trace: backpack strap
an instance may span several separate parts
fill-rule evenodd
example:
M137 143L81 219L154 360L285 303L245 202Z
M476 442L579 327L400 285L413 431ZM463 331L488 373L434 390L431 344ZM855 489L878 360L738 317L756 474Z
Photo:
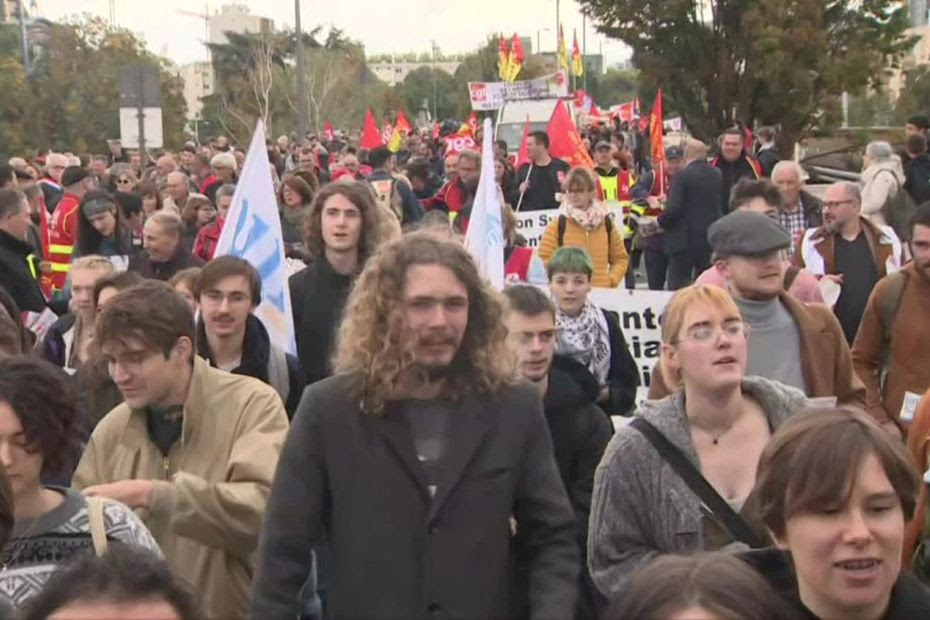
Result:
M880 388L883 394L887 377L888 360L890 356L891 342L891 334L895 317L900 307L909 276L906 271L901 270L886 276L887 281L885 286L884 294L880 300L878 311L880 323L882 328L882 344L881 365L879 369L879 382Z
M558 244L557 242L558 247L562 247L564 242L564 238L566 230L567 224L567 219L565 215L559 213L557 226L558 228Z
M99 558L106 553L108 546L105 523L104 512L104 500L98 497L86 497L89 527L95 554Z
M801 269L794 264L788 266L784 276L783 287L785 291L788 291L800 272Z
M272 343L268 361L268 373L269 383L279 395L282 401L286 403L288 399L290 388L286 354L285 351Z
M745 543L752 548L761 548L766 546L740 515L735 512L680 450L662 433L653 425L642 417L636 417L629 424L645 437L662 458L678 475L720 522L734 540Z

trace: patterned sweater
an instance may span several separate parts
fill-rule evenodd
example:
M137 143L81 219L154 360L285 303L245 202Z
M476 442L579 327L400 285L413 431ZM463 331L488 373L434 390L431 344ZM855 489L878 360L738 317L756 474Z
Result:
M15 607L39 592L53 573L74 558L83 554L94 554L94 549L89 523L87 502L78 491L57 487L47 487L64 494L64 501L57 508L37 518L17 519L14 526L13 536L3 550L0 571L0 596L9 600ZM113 500L104 500L104 520L108 543L119 542L139 546L161 555L157 543L142 522L127 506Z

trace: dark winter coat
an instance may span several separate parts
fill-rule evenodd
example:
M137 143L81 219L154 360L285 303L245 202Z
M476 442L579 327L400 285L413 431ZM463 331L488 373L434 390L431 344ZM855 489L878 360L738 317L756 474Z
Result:
M389 404L383 416L367 415L360 410L358 375L339 374L308 387L295 416L277 470L264 521L253 584L251 617L255 619L296 617L299 603L298 594L311 569L311 550L328 534L332 547L327 617L331 620L397 618L502 619L512 617L516 603L526 597L533 618L573 618L580 565L574 517L553 456L552 445L538 394L528 384L508 386L493 394L464 393L449 416L447 451L438 463L436 496L431 496L405 414ZM517 592L512 577L513 566L527 566L530 572L528 592ZM517 522L517 539L511 538L511 516Z

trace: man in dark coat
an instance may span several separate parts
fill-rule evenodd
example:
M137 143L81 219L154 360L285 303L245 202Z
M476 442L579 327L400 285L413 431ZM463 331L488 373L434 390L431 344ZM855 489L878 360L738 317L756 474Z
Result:
M720 154L711 161L711 165L721 171L723 182L723 190L721 194L721 208L723 213L728 213L730 192L741 178L758 179L764 175L761 164L746 152L744 132L739 128L730 128L723 132L718 140Z
M723 179L720 171L712 167L707 161L707 145L693 139L687 143L685 150L686 167L673 178L664 212L658 216L658 223L665 232L665 250L669 257L668 278L668 288L673 291L692 284L694 278L710 266L711 250L707 240L707 228L722 215L721 200L723 193Z
M20 191L10 188L0 189L0 285L13 299L21 311L31 311L41 313L46 307L46 302L36 278L38 273L38 262L32 255L32 249L27 241L29 228L31 223L29 206L26 197Z
M538 388L543 397L544 410L553 442L554 451L560 474L575 512L581 558L586 558L586 544L594 474L612 434L611 419L594 403L600 391L597 381L585 367L571 358L555 355L557 338L556 309L552 301L538 287L527 285L508 286L504 292L508 302L507 323L510 346L516 354L520 375ZM594 590L587 571L584 567L579 578L579 597L575 620L586 620L595 618ZM524 577L518 572L517 579Z
M143 230L144 251L136 253L129 261L128 270L138 272L143 278L167 281L179 271L191 267L201 267L206 263L200 258L193 255L184 247L183 238L185 226L180 216L172 212L161 210L151 215L145 223Z
M530 385L513 383L501 306L461 244L419 231L381 249L362 271L346 312L334 376L306 388L279 463L265 518L253 587L251 618L291 618L297 614L298 594L311 569L311 550L325 535L333 543L327 617L334 619L423 618L507 618L525 600L532 618L573 618L580 565L575 518L559 475L539 395ZM526 588L518 588L512 572L516 565L527 570Z
M200 305L200 315L197 325L197 353L214 366L235 374L250 376L270 385L277 391L283 402L289 418L293 416L305 385L297 358L272 341L264 324L254 313L261 301L262 289L261 277L255 267L242 258L225 255L212 260L203 268L195 286L194 295Z

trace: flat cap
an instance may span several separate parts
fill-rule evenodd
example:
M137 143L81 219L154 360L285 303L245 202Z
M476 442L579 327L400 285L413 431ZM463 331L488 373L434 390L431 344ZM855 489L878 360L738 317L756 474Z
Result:
M677 146L671 146L665 149L665 155L667 160L679 160L684 158L684 152L682 148Z
M609 150L613 147L608 141L601 141L597 142L594 148L595 151L604 150Z
M61 184L66 187L77 183L87 178L89 174L82 166L69 166L62 172Z
M715 221L708 229L708 240L711 247L718 256L755 256L790 247L791 241L789 233L771 218L753 211L737 210Z

